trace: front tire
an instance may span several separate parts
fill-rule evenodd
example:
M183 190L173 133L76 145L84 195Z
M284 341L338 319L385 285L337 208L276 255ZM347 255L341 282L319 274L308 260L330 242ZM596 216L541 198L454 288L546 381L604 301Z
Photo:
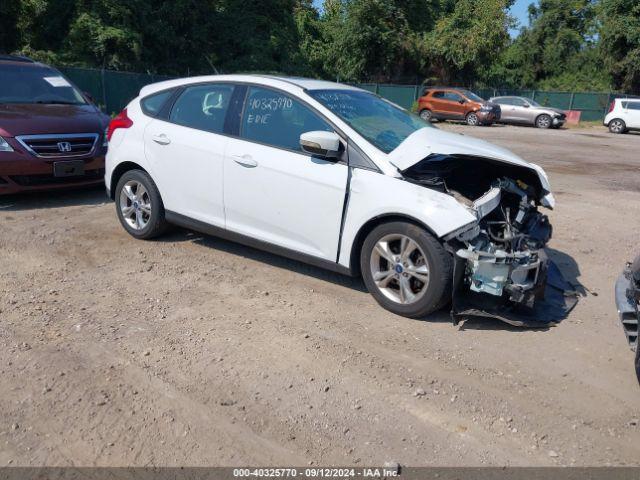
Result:
M431 122L433 118L432 112L428 109L422 109L419 114L420 118L424 120L424 121Z
M453 269L453 259L440 243L424 229L414 224L403 222L390 222L374 228L365 239L361 252L360 265L365 285L370 293L381 306L395 314L411 318L423 317L442 307L450 300Z
M480 123L478 116L475 112L469 112L466 116L465 118L467 125L472 126L478 126Z
M540 114L536 119L535 124L537 128L547 129L551 127L552 125L552 120L550 116L551 115L544 114Z
M621 134L626 132L626 126L625 122L621 119L617 118L613 118L609 123L608 127L610 132L616 134Z
M115 193L115 200L117 215L122 225L129 234L138 239L150 239L158 236L166 230L167 225L163 203L157 187L150 176L142 170L131 170L124 173L118 182Z

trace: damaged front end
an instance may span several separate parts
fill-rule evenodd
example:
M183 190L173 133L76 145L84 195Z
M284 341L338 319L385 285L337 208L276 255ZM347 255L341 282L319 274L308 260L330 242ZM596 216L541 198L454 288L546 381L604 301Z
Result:
M469 155L431 155L420 162L401 172L406 180L450 194L475 214L476 222L445 237L446 245L454 257L454 281L452 299L452 316L455 324L469 317L486 317L497 318L513 325L537 327L560 321L577 302L577 296L566 295L571 288L548 258L544 250L552 235L552 229L547 216L537 211L540 206L552 208L554 202L543 172L533 167L509 164L497 160Z

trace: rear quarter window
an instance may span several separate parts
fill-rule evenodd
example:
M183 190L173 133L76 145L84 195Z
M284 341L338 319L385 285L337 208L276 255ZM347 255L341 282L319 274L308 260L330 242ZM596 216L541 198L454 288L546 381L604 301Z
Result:
M165 104L173 94L174 90L173 89L160 92L146 97L141 100L141 106L144 113L150 116L155 117L159 114Z

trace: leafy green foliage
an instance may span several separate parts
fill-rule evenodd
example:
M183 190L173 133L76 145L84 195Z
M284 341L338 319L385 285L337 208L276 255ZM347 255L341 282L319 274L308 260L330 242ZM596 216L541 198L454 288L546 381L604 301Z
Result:
M508 12L514 0L325 0L321 10L310 0L0 0L0 51L23 53L48 63L178 75L248 71L292 74L353 81L401 82L414 83L422 81L463 85L591 90L612 88L640 92L640 5L637 0L540 0L529 7L530 22L514 40L508 35L515 22Z
M600 7L600 17L602 24L600 45L604 62L612 77L615 88L633 92L640 92L640 2L636 0L602 0Z

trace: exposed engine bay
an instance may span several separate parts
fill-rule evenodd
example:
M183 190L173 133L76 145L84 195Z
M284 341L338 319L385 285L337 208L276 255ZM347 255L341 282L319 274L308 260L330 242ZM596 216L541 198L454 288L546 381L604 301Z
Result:
M452 304L452 315L455 323L469 316L489 316L520 326L541 326L558 320L550 309L540 309L548 294L555 303L553 307L561 307L565 314L578 302L567 302L565 293L570 287L547 257L545 248L552 235L552 229L547 216L538 211L539 206L552 207L544 198L550 193L543 188L536 170L518 165L510 165L491 159L466 155L432 155L401 172L406 180L451 195L473 212L477 219L475 223L446 237L447 247L454 256L454 280ZM556 288L559 292L549 292L549 288Z

